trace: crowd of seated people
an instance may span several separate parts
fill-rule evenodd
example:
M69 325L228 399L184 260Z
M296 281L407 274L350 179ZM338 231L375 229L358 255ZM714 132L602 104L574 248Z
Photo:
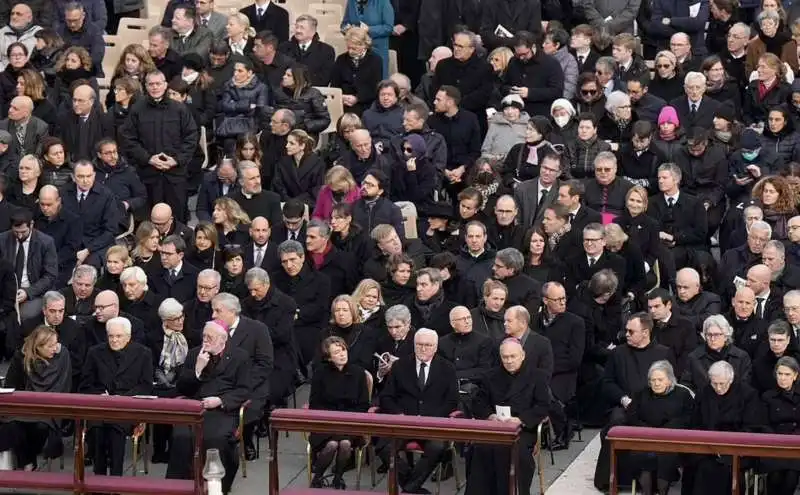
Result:
M563 450L583 425L602 427L602 445L594 481L600 490L609 486L607 430L618 424L795 434L800 323L800 95L799 10L770 0L742 3L711 0L695 10L684 2L546 4L508 0L508 9L444 4L394 10L397 2L348 0L336 33L305 12L288 12L280 3L259 0L228 16L216 10L212 0L169 0L160 23L108 63L103 36L145 5L139 0L109 3L38 0L0 6L0 337L10 367L5 386L34 391L194 398L206 407L204 445L219 449L226 469L223 492L231 491L240 463L258 458L255 438L268 432L270 410L286 406L297 387L310 383L309 408L444 417L451 415L521 424L518 492L530 493L537 425L547 417L553 428L548 447ZM663 493L680 481L684 493L719 493L732 484L726 458L655 455L631 455L621 480L637 479L645 493ZM20 469L38 469L37 457L57 458L70 422L15 420L0 424L0 451L13 451ZM345 489L344 475L362 438L312 434L312 486ZM397 458L398 481L405 493L424 493L431 474L450 476L455 460L447 442L410 438L423 455L413 466ZM96 474L122 474L126 439L135 425L90 423L86 455ZM508 454L488 446L467 446L468 494L507 492ZM166 463L168 478L189 478L191 430L162 424L153 429L153 462ZM767 474L770 493L790 493L800 482L797 463L760 460L746 466ZM327 86L340 89L343 114L333 123L331 100L323 96ZM374 439L382 470L391 465L390 441ZM243 404L243 451L234 442ZM341 54L325 41L333 34L344 37ZM396 50L397 72L389 75L389 48Z

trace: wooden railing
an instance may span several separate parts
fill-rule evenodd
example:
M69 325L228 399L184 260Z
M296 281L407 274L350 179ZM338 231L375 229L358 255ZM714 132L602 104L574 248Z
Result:
M278 409L272 412L270 419L270 468L269 495L279 495L278 458L277 450L279 431L321 432L342 435L363 436L368 435L392 440L387 486L389 495L398 495L395 459L401 440L417 439L466 442L506 446L510 448L512 462L509 469L509 479L510 495L517 494L516 467L518 441L521 429L519 425L489 421L466 419L363 413L354 413L301 409ZM298 494L307 492L299 489ZM290 494L293 490L282 492Z
M738 477L742 457L795 458L800 457L800 436L792 435L729 432L624 426L616 426L609 430L607 438L610 443L611 495L618 494L618 482L616 474L616 454L619 450L661 453L686 453L712 455L726 455L732 457L732 495L739 495L742 491Z
M202 495L204 482L202 476L203 407L200 401L181 399L159 399L77 394L22 392L15 392L8 394L0 394L0 416L23 418L62 418L75 420L75 459L73 472L46 472L0 471L0 487L7 488L65 491L76 493L160 494L167 495ZM139 422L187 425L193 429L195 439L193 455L193 480L180 480L126 476L108 476L86 475L84 471L84 445L82 441L86 421L101 421L117 423L135 423Z

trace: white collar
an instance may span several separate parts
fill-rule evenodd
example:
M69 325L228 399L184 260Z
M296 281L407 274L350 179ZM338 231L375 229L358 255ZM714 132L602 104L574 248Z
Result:
M671 195L664 194L664 199L667 204L669 203L669 198L673 198L674 201L673 201L675 205L678 201L680 196L680 191L679 191L674 194L676 195L669 196Z
M170 270L170 271L174 271L176 274L176 275L181 273L183 263L181 260L177 266L171 269Z

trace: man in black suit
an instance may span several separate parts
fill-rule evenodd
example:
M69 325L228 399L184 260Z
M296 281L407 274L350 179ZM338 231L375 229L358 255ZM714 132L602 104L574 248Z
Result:
M574 52L578 65L578 75L587 72L594 72L596 63L601 55L593 49L593 42L594 30L589 24L582 24L573 28L571 32L570 45L570 49Z
M262 268L271 274L277 273L281 269L280 260L278 253L278 243L269 241L272 233L269 222L266 218L259 216L252 220L249 230L250 238L252 242L243 247L244 251L244 265L246 270L255 267Z
M222 322L208 322L204 327L202 340L203 344L190 350L179 373L176 385L178 392L188 398L202 401L205 410L203 428L203 449L218 448L225 472L222 482L223 493L229 493L239 467L239 461L234 434L237 425L239 408L251 395L250 365L248 352L234 345L228 345L228 330ZM193 438L191 430L185 426L174 426L170 445L170 458L166 475L168 479L192 479L192 468Z
M278 51L278 46L280 42L277 36L270 31L261 31L254 37L252 60L253 58L255 72L260 80L266 85L270 87L279 87L281 79L286 69L290 67L294 62L290 57ZM271 7L276 5L272 2L270 2Z
M74 164L73 178L74 182L66 185L63 191L62 199L64 208L79 214L83 225L82 233L81 248L76 254L77 264L89 264L98 268L102 266L106 249L114 243L115 237L119 232L120 220L120 210L112 193L105 187L96 183L96 174L93 163L86 160L80 160Z
M327 327L330 314L330 301L332 300L330 279L323 273L313 270L306 262L306 254L303 245L296 241L289 240L281 243L278 248L279 255L283 269L274 275L273 280L276 287L286 294L294 299L298 309L294 323L295 327L295 335L299 357L299 369L303 373L307 372L307 365L318 355L322 327Z
M199 55L204 60L207 58L210 46L214 38L212 31L207 27L197 24L196 11L193 6L183 4L176 7L173 14L171 26L176 35L171 44L173 49L180 55L183 56L193 53Z
M733 342L735 346L745 351L753 359L764 344L768 342L768 334L767 330L770 322L756 316L755 312L756 304L755 294L750 287L741 287L736 292L731 302L731 309L723 315L734 329Z
M654 321L653 340L671 349L675 366L676 376L680 376L687 368L689 355L698 345L697 334L690 321L673 311L673 296L666 290L662 288L655 288L647 294L648 311Z
M260 216L267 218L271 225L278 225L281 220L281 203L280 198L276 193L262 189L262 178L260 166L251 161L241 161L238 165L238 172L240 188L229 196L238 203L251 219Z
M507 287L507 305L520 305L526 307L531 313L535 313L540 309L542 290L541 283L523 272L525 260L521 252L515 248L506 248L497 252L492 266L492 275L494 279L502 282Z
M83 322L82 329L88 348L96 345L101 344L105 341L105 330L107 322L112 319L120 316L130 320L132 327L132 338L135 342L146 345L147 341L144 323L137 317L121 311L119 297L116 292L109 290L105 290L98 293L94 299L93 304L93 314Z
M768 266L772 272L772 285L783 293L800 288L800 267L794 264L786 264L786 249L783 243L778 240L770 240L762 250L762 263Z
M757 317L770 322L782 316L783 304L783 293L771 286L771 270L765 264L756 264L747 271L746 280L747 286L754 292L756 299L756 304L754 309L754 313Z
M83 224L77 213L63 208L59 191L54 185L44 185L39 192L39 211L35 218L34 228L48 235L53 239L58 255L59 277L55 287L62 287L66 285L76 264L76 255L81 246Z
M250 364L251 405L247 410L244 420L245 459L249 461L255 459L257 454L253 441L253 435L257 421L261 419L270 394L270 376L273 370L274 360L273 344L270 335L270 331L264 323L241 315L242 308L239 300L236 296L226 293L219 293L212 301L212 318L223 322L229 329L229 339L227 345L241 349L247 352Z
M548 338L531 329L531 313L523 306L512 306L505 311L504 318L504 323L506 336L517 339L523 347L529 364L545 373L548 383L550 383L554 368L554 357L552 345Z
M718 271L715 281L721 296L732 296L737 285L742 285L745 279L747 270L754 265L761 262L764 250L772 235L772 229L770 225L762 220L756 220L747 228L746 240L742 245L726 250L722 255L718 265Z
M281 43L289 40L289 16L288 11L275 3L268 0L257 0L256 3L249 5L240 11L248 17L251 26L256 32L269 31L275 35Z
M124 298L121 300L121 309L130 314L142 320L148 333L154 331L161 332L162 322L158 314L158 309L163 299L149 289L148 284L147 276L145 272L141 267L136 266L132 266L124 269L120 275L120 283Z
M245 279L250 295L242 301L242 314L265 324L269 329L273 347L274 362L270 380L268 404L279 406L286 404L286 399L294 387L294 380L297 369L297 354L294 338L295 317L297 313L297 305L293 299L272 284L268 272L261 268L257 267L248 270Z
M214 203L218 198L231 196L240 189L237 179L237 171L232 159L223 159L215 170L207 171L204 177L198 193L196 214L199 221L211 222L211 211L213 213Z
M324 274L329 278L331 285L331 301L338 295L351 293L355 288L357 281L357 264L352 254L338 249L330 241L331 229L327 223L318 219L313 219L309 222L306 234L306 249L313 269Z
M105 323L106 336L102 342L90 348L87 354L78 391L83 394L136 396L152 394L154 373L152 354L146 346L132 340L132 323L126 317L114 317ZM131 426L104 422L93 428L94 450L94 475L102 475L123 476L126 435L130 434Z
M583 253L566 260L566 287L569 294L574 295L578 287L583 284L599 271L607 268L612 270L620 281L625 279L626 264L625 259L615 253L605 250L604 230L602 224L594 223L586 226L582 231ZM622 283L618 290L623 291Z
M458 408L458 391L456 370L447 360L436 355L438 347L438 336L436 331L426 328L419 328L414 337L415 348L413 356L402 356L392 367L392 371L388 374L385 386L379 397L380 411L387 414L402 414L412 416L446 417ZM423 446L424 452L412 471L401 456L396 459L399 485L404 493L430 493L422 487L445 452L445 442L419 439L415 441ZM376 447L376 452L385 465L389 466L390 442L384 440Z
M202 334L203 328L206 322L211 320L212 313L211 302L220 291L221 275L213 269L204 269L197 275L196 296L183 305L185 318L184 327L184 333L191 348L202 344Z
M305 219L305 213L306 207L303 202L295 199L291 199L284 203L282 209L282 220L276 223L273 229L273 237L277 243L281 243L287 240L296 240L305 246L307 231L307 222Z
M450 332L449 313L457 305L453 302L446 300L441 273L438 269L430 268L424 268L416 271L416 292L403 303L410 309L412 317L412 325L416 328L428 328L437 332L441 337Z
M546 209L556 201L559 195L560 182L558 178L561 172L561 161L559 156L554 154L547 154L539 159L540 173L538 179L531 179L518 184L514 191L514 196L520 211L519 216L521 224L526 227L537 226L541 224Z
M515 199L510 195L502 195L497 199L494 209L494 216L489 222L487 226L490 238L497 249L500 250L511 247L521 250L525 234L529 227L522 224L519 215L519 210Z
M179 236L173 234L163 239L159 248L159 252L163 269L159 275L151 280L153 290L163 299L170 297L174 298L180 302L185 303L194 297L197 278L199 271L196 267L184 262L184 258L186 247L184 240Z
M187 245L193 245L193 232L191 228L174 218L172 209L167 203L159 203L153 206L150 215L150 222L155 226L159 233L162 241L167 237L171 235L177 235L182 238Z
M572 179L560 184L558 191L558 203L567 208L569 216L569 221L572 232L582 232L585 227L591 223L602 223L602 218L600 213L582 204L582 199L585 194L585 187L582 181Z
M174 50L170 46L172 38L172 31L169 27L155 26L148 32L148 53L156 66L156 68L164 74L166 81L171 81L175 77L181 75L182 67L182 57Z
M32 212L26 209L20 208L11 215L12 229L0 234L0 252L5 260L11 263L14 268L17 281L16 301L20 306L20 316L23 320L33 318L41 312L43 294L52 288L58 277L58 264L57 251L51 237L38 231L33 228Z
M702 290L700 275L694 268L683 268L677 272L676 279L676 290L678 299L676 302L676 312L690 321L698 334L701 332L702 326L705 319L712 315L719 314L722 312L722 307L720 297L712 292Z
M113 117L105 113L100 106L96 103L97 95L94 89L88 84L83 84L75 87L72 93L72 111L62 112L55 128L55 135L64 141L64 148L69 151L71 160L92 160L95 155L95 145L103 138L115 137Z
M695 198L679 190L682 177L681 169L673 163L665 163L658 167L658 186L661 193L650 198L647 213L660 223L659 237L662 243L672 251L676 267L680 268L686 266L691 251L704 250L707 233L707 215L703 204Z
M94 316L94 301L99 291L95 286L97 279L97 269L89 265L80 265L75 268L70 285L58 291L66 298L66 305L65 310L66 316L76 321L79 325L83 325Z
M318 20L311 15L305 14L298 17L295 21L293 38L280 44L279 51L287 55L299 63L308 67L312 86L329 86L331 74L336 56L333 47L321 41L317 32Z
M705 98L704 94L706 90L706 78L702 73L696 72L689 72L684 79L684 88L686 93L685 97L677 97L670 101L670 106L674 107L678 114L681 125L684 129L688 129L692 127L701 127L705 129L709 129L713 128L713 121L715 113L722 104L712 98Z
M40 140L48 133L49 127L47 123L32 114L34 107L33 101L28 96L16 96L11 101L8 110L8 118L0 121L0 129L7 131L11 134L12 138L9 151L13 156L22 157L29 154L37 154Z

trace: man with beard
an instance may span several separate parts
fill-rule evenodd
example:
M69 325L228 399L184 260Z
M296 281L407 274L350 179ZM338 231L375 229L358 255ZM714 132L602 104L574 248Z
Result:
M475 331L486 335L493 339L495 343L501 342L505 337L505 331L503 318L508 292L507 286L498 280L489 279L484 282L482 290L483 297L479 305L471 310L472 321L475 326Z
M754 359L758 350L766 341L766 330L769 322L755 316L756 296L752 289L748 287L740 287L733 297L731 309L724 315L734 330L733 340L735 345L745 351Z
M197 209L196 214L199 221L203 221L210 222L214 207L214 203L218 198L232 196L239 188L237 177L237 172L233 159L222 159L216 169L208 172L206 172L199 190L197 202Z
M184 328L184 332L190 347L200 346L202 342L202 332L204 324L211 319L212 311L211 304L211 300L219 293L221 280L221 276L219 272L211 269L204 269L198 274L196 288L196 297L185 303L183 307L185 317Z
M294 337L295 316L297 312L297 306L294 300L274 286L271 281L268 272L261 268L257 267L248 270L245 277L245 281L250 295L242 301L242 314L265 324L269 329L272 342L274 359L273 370L270 375L270 381L268 405L281 406L285 405L286 399L293 389L295 375L297 368L297 353Z
M81 265L75 268L70 286L66 287L60 291L65 297L66 302L65 311L66 316L74 320L81 326L93 317L94 313L94 309L93 302L99 291L95 287L97 279L97 269L89 265Z
M331 228L326 222L318 219L312 219L308 225L306 236L306 249L311 266L314 270L327 276L330 282L330 297L329 304L338 294L350 294L355 287L357 280L357 264L352 254L336 248L330 240Z
M392 226L401 238L405 238L403 218L400 208L385 196L387 189L388 176L384 171L377 169L371 169L364 177L361 183L361 197L353 205L353 221L363 228L365 232L372 232L373 228L382 224L387 224ZM359 130L353 132L354 136Z
M653 124L657 123L658 116L662 108L666 106L666 102L657 96L652 94L648 91L651 80L649 71L646 71L635 77L629 77L626 82L627 88L627 93L631 100L632 109L641 120L645 120Z
M443 289L443 280L440 271L432 268L424 268L416 272L416 294L403 303L411 310L412 324L415 328L428 328L434 330L442 337L450 332L449 313L456 305L453 301L445 301L445 295Z
M520 223L517 205L513 197L509 195L503 195L498 198L495 205L494 211L495 217L488 223L489 237L499 251L508 248L522 249L524 235L527 228ZM491 172L482 172L478 175L487 174L491 175Z
M162 323L158 314L158 310L161 303L162 299L149 289L147 275L141 267L133 266L124 269L120 275L120 283L124 298L122 302L122 309L128 313L140 319L144 324L147 333L152 332L161 332Z

